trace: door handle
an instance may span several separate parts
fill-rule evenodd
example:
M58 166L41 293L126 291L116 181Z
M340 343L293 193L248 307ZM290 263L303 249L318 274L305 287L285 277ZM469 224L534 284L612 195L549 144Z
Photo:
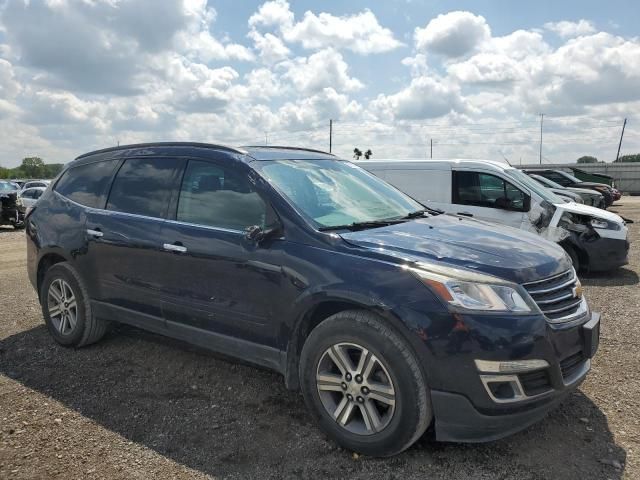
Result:
M98 229L87 229L86 232L89 236L93 236L95 238L99 238L103 237L103 233Z
M176 244L170 244L167 243L163 244L163 249L167 251L175 252L180 253L185 253L187 252L187 248L185 246Z
M473 217L473 214L468 212L457 212L458 215L469 217Z

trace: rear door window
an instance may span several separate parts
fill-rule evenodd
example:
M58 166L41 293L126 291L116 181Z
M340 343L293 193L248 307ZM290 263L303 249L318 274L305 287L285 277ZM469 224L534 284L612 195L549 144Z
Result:
M56 185L55 191L76 202L87 207L98 208L104 208L108 187L111 181L114 171L118 164L118 160L107 160L70 168L64 173Z
M177 182L177 173L183 161L176 158L162 157L158 158L135 158L127 159L119 170L113 182L107 204L107 210L160 218L165 218L172 193Z
M265 227L267 207L265 203L255 190L248 177L227 167L223 167L209 162L190 160L187 166L183 179L177 209L176 219L183 222L214 227L237 230L242 230L255 225Z

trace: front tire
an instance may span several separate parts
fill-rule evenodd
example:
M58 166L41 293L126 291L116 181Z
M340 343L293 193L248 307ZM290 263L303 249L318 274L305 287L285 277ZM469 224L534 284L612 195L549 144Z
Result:
M63 346L80 347L95 343L103 337L108 328L108 322L95 318L92 312L88 293L81 278L74 268L65 261L52 266L45 274L40 292L40 298L44 319L50 333L55 340Z
M428 427L432 419L432 413L427 385L417 360L408 343L404 340L378 316L367 311L351 310L338 313L325 320L312 331L303 347L299 372L302 391L306 403L321 428L333 439L347 449L372 456L390 456L402 452L416 441Z

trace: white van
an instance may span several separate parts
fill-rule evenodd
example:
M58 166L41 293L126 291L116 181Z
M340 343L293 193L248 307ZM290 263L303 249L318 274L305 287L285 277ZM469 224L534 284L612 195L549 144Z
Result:
M576 267L583 267L593 271L612 269L628 263L628 229L620 216L604 210L572 202L566 203L522 171L505 164L492 161L459 159L443 161L413 160L394 160L362 161L356 163L430 208L535 232L547 239L557 242L569 253Z

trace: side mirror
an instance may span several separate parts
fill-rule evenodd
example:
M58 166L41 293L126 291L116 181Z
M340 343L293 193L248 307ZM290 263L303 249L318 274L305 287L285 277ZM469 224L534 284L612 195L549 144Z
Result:
M250 242L255 243L259 243L264 237L264 229L257 225L246 227L245 232L245 239Z
M245 240L251 243L257 244L261 243L267 239L277 235L282 232L282 225L278 223L272 227L265 229L259 225L255 225L247 227L244 232L245 232L244 236Z
M529 212L531 208L531 196L527 194L526 193L524 198L523 205L523 212Z

